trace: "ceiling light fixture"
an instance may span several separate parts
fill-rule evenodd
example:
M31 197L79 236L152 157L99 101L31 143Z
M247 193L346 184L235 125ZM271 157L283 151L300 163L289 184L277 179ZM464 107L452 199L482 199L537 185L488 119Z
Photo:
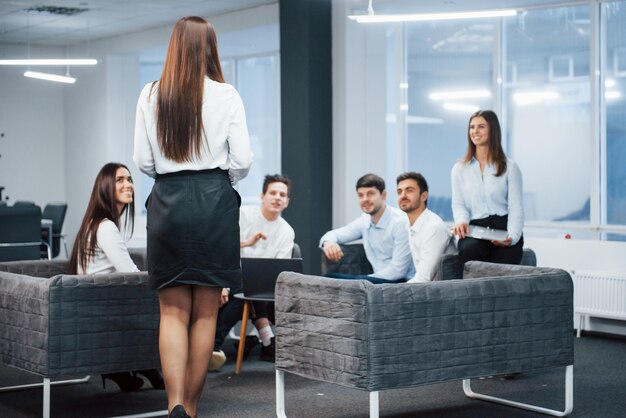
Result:
M447 110L464 112L471 113L478 111L480 109L478 106L458 103L456 103L447 102L443 104L443 108Z
M0 60L0 65L11 66L56 66L79 65L95 65L99 62L95 59L7 59L5 60Z
M517 15L517 10L513 9L489 10L484 11L462 12L438 13L407 14L379 15L375 15L372 6L372 0L369 0L368 11L367 15L352 15L348 16L349 19L357 21L359 23L386 23L405 22L428 21L442 20L465 19L485 18L496 17L507 17Z
M31 71L27 71L23 74L26 77L44 80L51 81L61 82L63 83L72 84L76 82L76 78L66 75L66 76L54 74L38 72Z
M513 99L517 105L522 106L533 104L541 103L547 101L559 99L559 94L554 91L526 91L522 92L517 92L513 94Z
M606 91L605 94L605 99L610 100L620 99L622 97L622 93L619 91Z
M478 90L466 90L454 91L434 92L428 95L431 100L445 100L468 99L485 98L490 97L491 94L489 90L483 89Z

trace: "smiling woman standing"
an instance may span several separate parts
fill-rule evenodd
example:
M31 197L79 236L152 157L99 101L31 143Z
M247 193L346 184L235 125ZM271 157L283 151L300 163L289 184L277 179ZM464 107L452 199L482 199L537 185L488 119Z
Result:
M480 110L470 116L468 130L468 145L466 155L454 165L451 172L452 192L452 209L455 224L451 231L458 237L459 255L463 263L472 260L511 264L519 264L522 258L523 242L522 230L524 221L523 206L523 191L521 171L516 163L506 157L501 144L502 138L500 125L496 114L490 110ZM507 231L507 236L504 240L491 241L469 237L469 225L474 225Z

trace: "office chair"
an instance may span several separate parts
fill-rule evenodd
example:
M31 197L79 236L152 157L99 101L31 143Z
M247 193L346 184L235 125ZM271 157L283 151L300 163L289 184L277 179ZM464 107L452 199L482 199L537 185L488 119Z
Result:
M65 236L62 232L65 217L67 210L67 204L60 202L58 203L53 203L47 204L44 208L42 218L45 219L50 219L52 222L52 247L51 249L53 258L57 257L60 252L60 248L61 238L63 241L66 258L69 257ZM47 235L48 231L42 230L42 239L45 241L49 241Z
M24 206L4 206L0 207L0 261L33 260L40 259L41 233L41 210L39 206L33 205L28 205Z
M19 201L15 201L13 205L14 206L18 207L19 206L35 206L35 203L32 201L23 201L17 200Z

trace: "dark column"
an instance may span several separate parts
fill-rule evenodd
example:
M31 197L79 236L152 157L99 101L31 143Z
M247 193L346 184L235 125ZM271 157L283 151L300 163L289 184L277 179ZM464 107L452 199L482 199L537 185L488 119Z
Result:
M296 240L301 246L305 273L319 273L321 252L318 248L318 240L332 225L332 96L331 73L331 0L280 0L281 112L282 132L282 171L294 181L290 204L284 216L295 230Z

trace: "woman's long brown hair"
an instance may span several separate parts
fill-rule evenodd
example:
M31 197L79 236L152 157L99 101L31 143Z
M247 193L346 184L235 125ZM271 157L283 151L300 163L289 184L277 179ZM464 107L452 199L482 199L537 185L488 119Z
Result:
M130 231L131 237L134 227L134 190L133 194L133 201L125 206L119 215L118 211L115 188L116 184L116 175L118 168L129 169L121 163L106 163L96 177L89 202L74 244L70 260L69 274L78 274L79 268L85 272L90 259L94 257L97 244L97 231L101 222L106 219L113 221L121 231L120 218L124 215L124 224L126 229Z
M217 47L217 35L212 25L202 18L194 16L181 18L174 26L170 40L163 70L158 87L156 112L157 116L157 136L160 149L165 157L176 162L188 162L201 153L203 138L202 104L203 100L204 77L206 76L215 81L224 82Z
M502 138L501 129L497 115L492 110L479 110L470 116L467 132L468 145L466 154L461 161L467 163L471 161L474 156L476 151L476 147L470 138L469 127L473 119L477 117L483 117L489 125L489 158L496 166L496 172L495 176L499 176L505 173L507 168L506 156L503 150L501 142Z

